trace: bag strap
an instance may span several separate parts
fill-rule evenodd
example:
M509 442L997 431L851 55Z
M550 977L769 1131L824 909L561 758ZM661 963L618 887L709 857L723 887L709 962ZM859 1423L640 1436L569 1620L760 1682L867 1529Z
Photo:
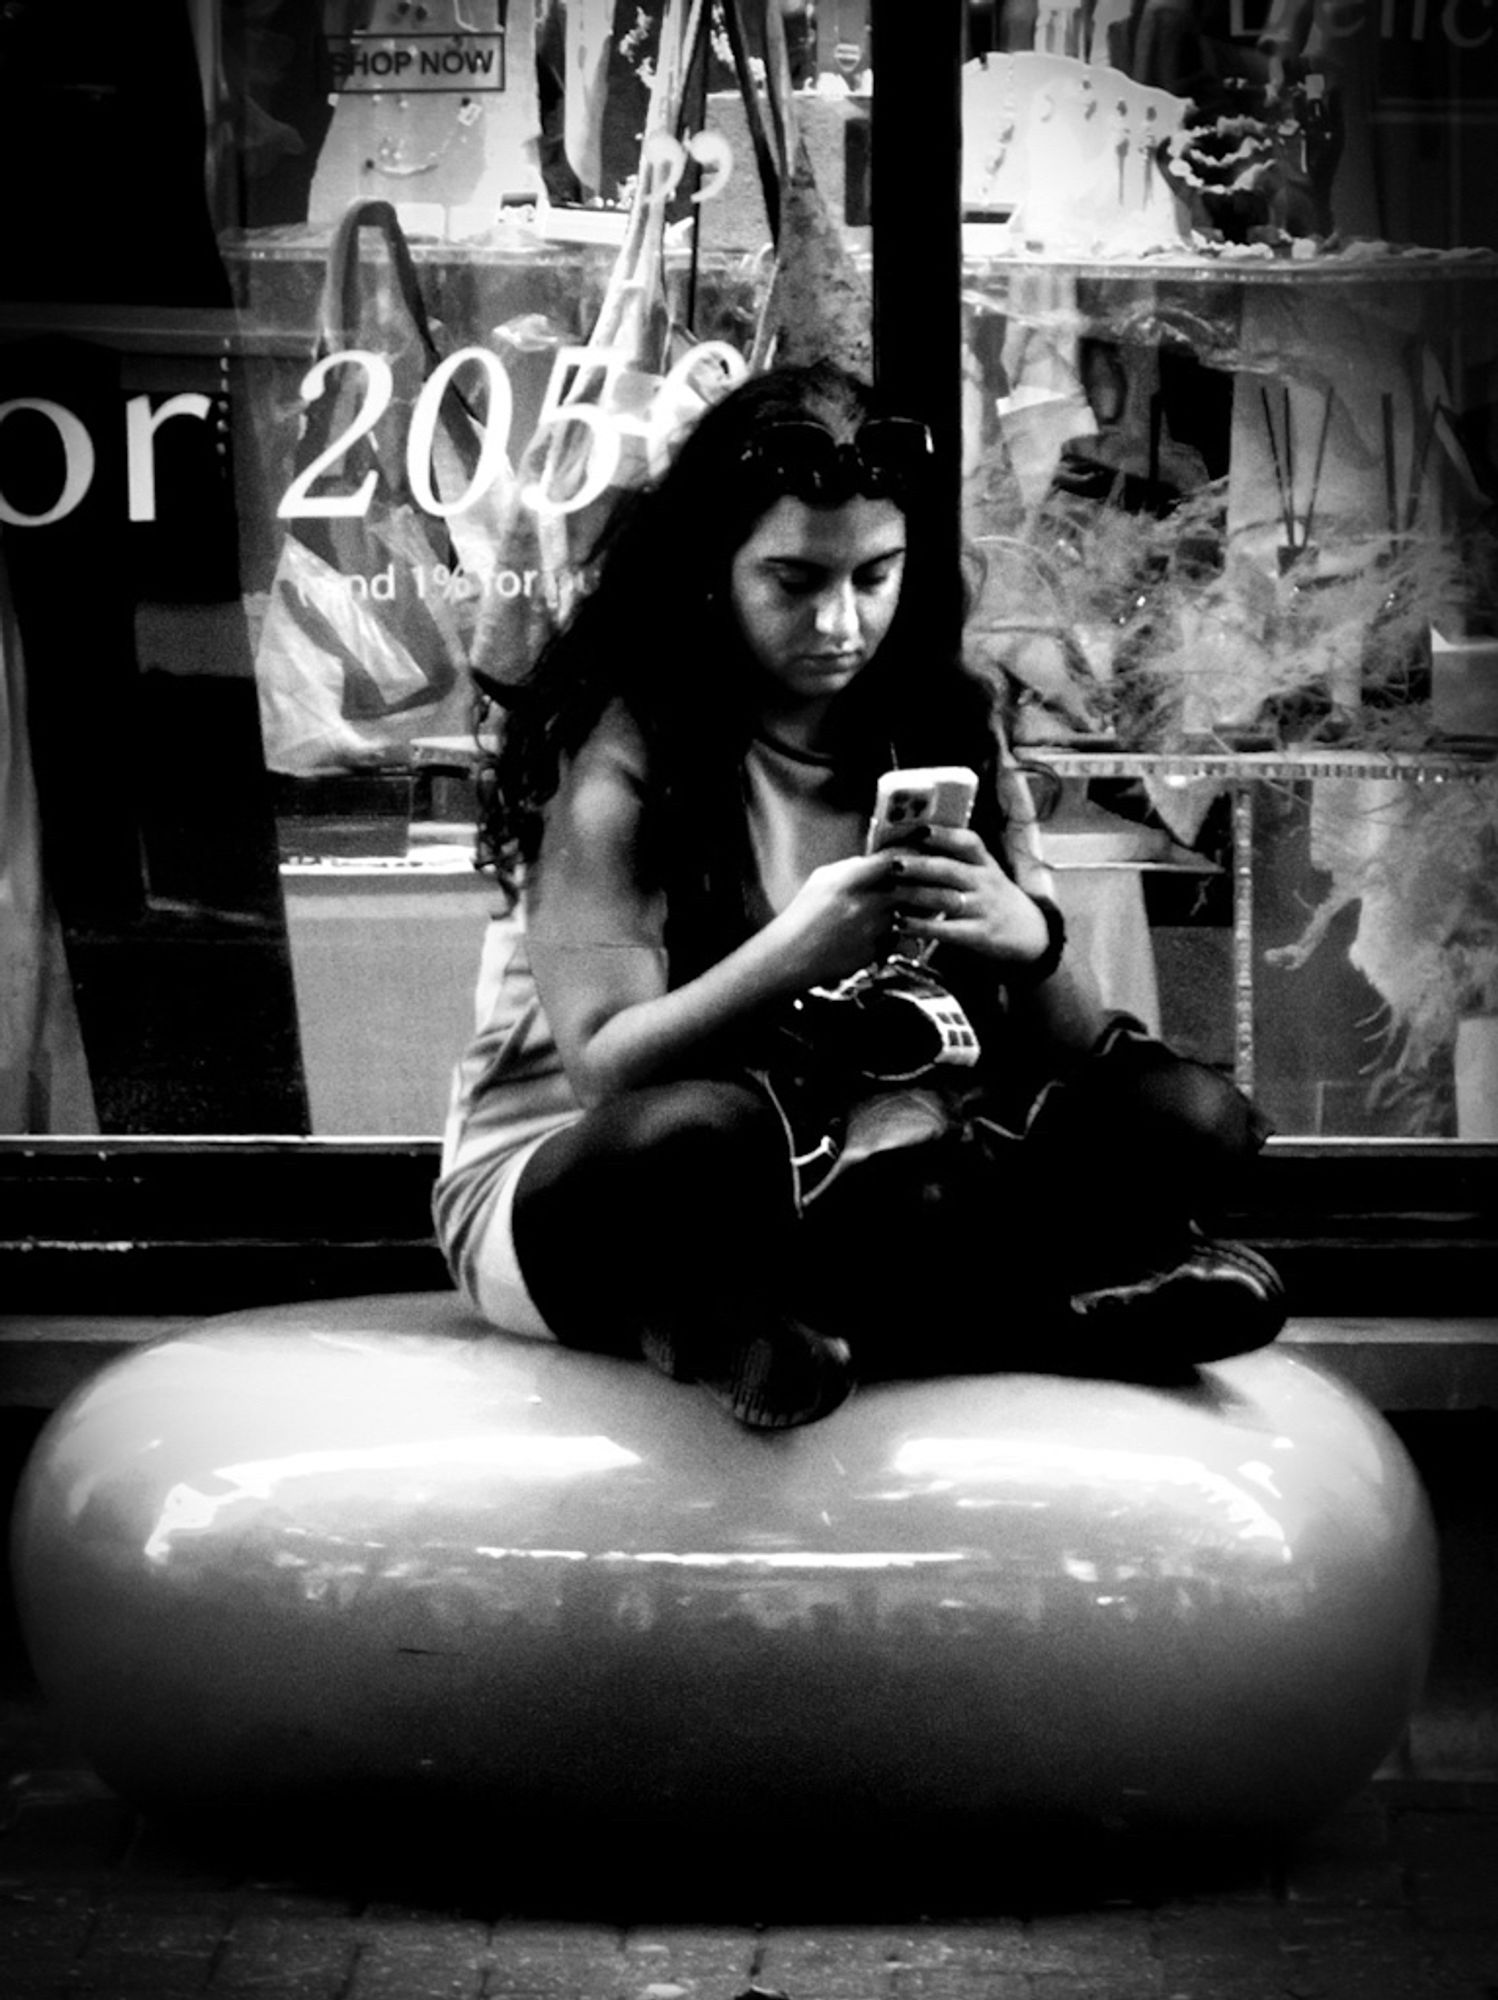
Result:
M358 345L356 329L360 314L361 251L365 232L376 232L384 243L401 303L419 344L422 377L430 375L443 359L428 316L415 263L393 203L381 197L353 202L339 220L331 237L318 316L318 355L325 355ZM465 472L471 473L478 462L480 414L459 382L449 381L438 412L438 421ZM321 449L321 430L309 422L308 445ZM329 422L327 399L323 399L324 423Z
M314 357L319 360L358 346L363 239L371 231L383 241L399 298L417 342L420 377L427 378L443 359L425 307L417 269L393 203L375 198L353 202L339 219L330 238L317 315ZM436 415L441 435L464 479L471 478L480 456L480 415L458 383L448 382ZM322 454L340 420L338 398L326 392L303 407L301 431L294 454L300 469ZM336 569L340 564L337 523L315 518L296 521L291 534ZM396 499L410 503L402 452L379 446L368 436L356 448L375 455ZM453 534L443 522L427 518L433 559L451 563L457 560Z
M772 89L769 99L773 136L767 131L765 109L755 84L747 47L740 0L723 0L723 19L757 169L770 230L772 248L778 248L781 229L781 187L788 170L787 137L778 98Z
M382 197L353 202L340 218L332 234L318 314L319 353L331 353L357 344L355 331L359 317L362 242L365 231L376 232L384 242L403 307L414 328L423 351L427 372L442 359L431 329L413 257L393 204Z

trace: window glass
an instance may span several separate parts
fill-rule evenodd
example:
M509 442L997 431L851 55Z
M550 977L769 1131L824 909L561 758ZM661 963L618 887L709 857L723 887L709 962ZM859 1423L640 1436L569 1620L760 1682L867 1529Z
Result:
M1498 27L1485 7L1400 0L1142 0L997 0L970 8L963 77L964 514L984 572L974 644L1013 701L1016 741L1061 780L1048 835L1077 938L1112 999L1252 1086L1283 1134L1498 1137L1498 567L1493 532L1498 213L1489 167L1498 107Z
M496 893L473 868L474 738L493 724L483 685L504 682L577 584L580 555L611 493L646 474L696 408L822 311L868 341L868 54L824 12L620 0L224 0L138 10L17 0L0 11L0 650L0 1132L435 1134L454 1057L469 1033L481 935ZM806 173L786 173L794 133L805 139Z
M128 15L100 0L10 0L0 24L0 862L0 1132L435 1133L495 892L472 867L474 733L494 726L479 676L504 681L575 585L578 553L613 488L641 475L706 395L778 346L868 343L871 48L866 0L709 8L691 50L686 0L205 0ZM1488 162L1498 110L1498 28L1479 5L1359 0L996 0L969 6L962 94L964 525L983 567L973 645L1013 704L1016 742L1061 780L1050 839L1078 939L1114 1000L1251 1084L1285 1134L1493 1136L1498 995L1498 578L1492 529L1498 221Z

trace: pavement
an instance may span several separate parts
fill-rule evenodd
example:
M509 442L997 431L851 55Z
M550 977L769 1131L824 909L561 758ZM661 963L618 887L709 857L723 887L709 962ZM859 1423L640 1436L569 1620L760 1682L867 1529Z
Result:
M69 1753L33 1692L0 1703L0 1742L8 1775L0 1821L0 1995L5 2000L179 2000L639 2000L1091 2000L1498 2000L1498 1782L1380 1775L1317 1829L1283 1845L1231 1854L1151 1854L1008 1841L988 1828L947 1852L924 1829L861 1854L853 1846L800 1858L794 1881L761 1866L737 1839L730 1805L687 1871L648 1841L603 1853L562 1829L469 1828L469 1866L451 1871L386 1862L379 1836L361 1858L291 1871L242 1852L224 1824L177 1830L140 1817Z
M144 1818L87 1769L30 1679L15 1630L0 1605L0 2000L250 2000L727 2000L783 1994L786 2000L1498 2000L1498 1543L1490 1494L1495 1418L1411 1432L1436 1508L1443 1550L1444 1604L1433 1669L1405 1741L1368 1784L1316 1829L1270 1846L1173 1851L986 1825L816 1829L797 1822L747 1829L726 1796L718 1823L698 1829L514 1825L498 1804L436 1842L372 1815L356 1840L297 1851L298 1827L268 1823L252 1841L228 1813L184 1829Z

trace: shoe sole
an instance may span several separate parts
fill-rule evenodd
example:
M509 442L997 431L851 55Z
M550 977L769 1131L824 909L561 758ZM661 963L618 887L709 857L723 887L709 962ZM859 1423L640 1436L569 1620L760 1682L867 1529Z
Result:
M1285 1321L1283 1292L1277 1275L1266 1261L1239 1245L1214 1245L1211 1257L1193 1257L1167 1273L1126 1285L1099 1289L1086 1294L1086 1305L1073 1300L1072 1312L1084 1327L1116 1338L1133 1325L1163 1359L1208 1363L1266 1347L1277 1337Z

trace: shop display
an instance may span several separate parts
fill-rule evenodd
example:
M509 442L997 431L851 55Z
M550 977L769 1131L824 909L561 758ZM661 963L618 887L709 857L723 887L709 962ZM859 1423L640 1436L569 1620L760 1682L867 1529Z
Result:
M7 575L4 545L0 541L0 1132L96 1131L97 1121L61 926L44 874L42 824L29 744L27 686L21 634Z
M305 383L309 411L282 511L290 518L255 656L267 768L290 773L398 762L416 736L458 733L468 726L473 696L468 670L476 606L451 584L464 565L476 577L491 566L514 484L502 450L508 381L471 351L465 370L445 361L435 344L408 247L388 202L351 204L335 229L325 277L318 354ZM348 496L313 493L314 485L337 463L350 484ZM372 352L360 329L377 315L385 351ZM365 236L376 239L384 256L376 274L362 253ZM470 378L484 377L475 403Z
M362 26L328 38L335 106L313 175L309 213L312 228L331 228L353 202L378 198L401 203L408 228L423 225L436 237L458 239L488 232L507 203L535 202L542 189L535 5L501 0L375 0Z
M252 246L240 267L251 284L319 271L315 342L296 390L303 416L293 435L284 404L263 411L259 447L270 455L285 535L266 594L256 661L268 764L280 774L306 774L408 763L422 739L461 739L472 731L478 674L491 685L518 673L551 619L565 606L607 496L646 477L680 424L745 363L734 342L694 336L667 268L668 214L687 79L702 42L705 17L672 0L659 26L639 158L651 168L614 244L560 249L545 240L538 183L524 212L504 220L502 172L466 205L467 221L486 243L474 254L453 243L458 205L360 199L343 205L330 232L320 228L318 204L349 151L341 97L314 176L306 242ZM333 48L366 81L399 64L419 72L429 46L482 58L468 10L380 6L367 32ZM495 75L535 55L511 9L490 49ZM418 110L418 98L359 88L351 93L359 118ZM582 63L599 14L585 10L567 48ZM552 311L516 311L524 287L540 300L548 277ZM470 288L476 272L493 280L483 321ZM430 190L461 191L434 161ZM512 104L511 138L530 114ZM383 240L361 258L361 232ZM591 140L572 133L582 162ZM447 297L449 277L469 296Z
M807 167L848 249L866 253L870 246L871 96L867 90L853 91L833 74L822 79L822 87L797 91L793 104L797 142L804 148ZM711 204L703 207L704 244L710 249L761 253L769 247L773 236L756 170L747 110L740 92L713 92L707 103L709 129L725 141L733 167Z
M1011 26L1007 46L969 61L963 74L963 201L969 218L992 218L983 247L1018 253L1118 258L1186 251L1227 255L1310 254L1332 230L1332 181L1344 150L1334 31L1313 30L1309 8L1292 3L1273 9L1257 36L1211 32L1185 7L1153 0L1141 8L1114 3L1086 9L1072 0L1057 0L1036 10L1028 44L1024 19Z
M1371 945L1405 854L1421 854L1456 792L1411 794L1370 873L1348 872L1335 805L1392 770L1401 786L1480 774L1498 743L1498 544L1492 532L1498 353L1498 229L1482 147L1498 97L1498 37L1457 11L1262 0L1211 10L1172 0L998 0L968 9L962 100L964 524L980 562L972 649L1016 702L1016 742L1064 771L1070 887L1093 915L1096 958L1135 1009L1201 1030L1201 1052L1247 1076L1301 1028L1280 998L1332 961L1346 1017L1439 1024L1410 1050L1342 1034L1335 1114L1281 1100L1282 1130L1365 1116L1391 1076L1422 1133L1455 1130L1448 1061L1457 1024L1495 1005L1435 934L1452 1001L1407 1003L1401 956ZM609 494L649 472L705 396L766 357L829 350L872 368L872 170L878 73L923 31L918 9L875 45L867 0L778 8L659 0L257 0L254 7L193 9L197 65L149 60L149 123L170 100L187 122L149 182L153 215L170 214L209 125L201 236L229 313L186 334L160 307L166 347L84 394L101 339L141 350L155 335L105 315L56 376L13 370L0 497L19 517L8 549L15 578L97 514L95 553L113 549L125 490L181 577L141 588L129 698L230 702L256 756L249 642L284 863L407 862L467 806L427 810L426 777L463 788L478 681L515 673L559 610ZM1190 892L1210 908L1223 962L1211 1007L1198 1009L1158 932ZM53 809L49 838L65 927L76 881L134 884L131 839L100 855ZM164 230L129 227L107 268L112 298L178 297L155 266ZM60 677L40 667L51 641L30 632L39 787L56 780ZM62 491L22 480L14 449L50 420L68 463ZM163 847L170 808L151 807L150 907L192 903ZM1450 921L1465 940L1487 919L1468 863ZM179 588L226 601L244 629L230 647ZM183 727L164 751L154 724L140 738L174 773L151 797L176 798ZM1492 802L1480 785L1464 790L1458 857ZM391 218L348 259L351 211ZM209 469L226 513L206 568ZM66 71L67 41L48 32L42 81ZM233 653L238 669L188 680L186 663ZM98 175L98 151L70 141L74 177ZM1277 822L1281 786L1297 787L1294 839ZM338 266L361 272L358 310L345 308ZM41 396L65 414L49 420L13 401ZM138 1116L103 1092L101 1123ZM109 594L93 587L77 615L101 617ZM107 981L79 982L83 1016Z
M1020 52L990 56L965 65L963 77L963 203L968 217L998 219L975 232L986 247L1018 253L1126 257L1185 247L1190 238L1185 213L1161 165L1165 151L1178 139L1191 107L1187 101L1137 83L1116 69L1064 55Z
M1498 613L1482 415L1498 355L1490 306L1498 275L1493 217L1476 243L1406 244L1358 231L1383 192L1411 117L1378 118L1375 35L1285 0L1253 31L1206 28L1191 10L1153 0L1141 11L1041 7L1029 31L1035 46L982 53L964 68L964 237L969 269L968 527L993 546L1017 540L1043 584L1043 614L1065 638L1047 646L1031 618L1018 644L996 637L991 655L1031 692L1034 740L1102 738L1136 750L1327 743L1406 748L1449 738L1469 703L1454 694L1449 648L1489 634ZM1446 654L1441 703L1432 707L1433 633ZM998 627L1013 562L1004 562L991 598Z
M1376 1103L1388 1105L1417 1130L1453 1128L1459 1138L1493 1138L1493 1107L1498 1099L1498 776L1491 772L1430 784L1374 776L1325 778L1315 788L1308 820L1311 856L1327 887L1296 939L1265 954L1270 965L1295 973L1308 964L1339 916L1356 914L1347 956L1379 995L1378 1056L1369 1084Z
M1343 12L1288 1L1222 13L1152 0L1142 6L1000 5L991 42L964 66L965 520L982 562L973 649L1018 700L1018 741L1061 770L1092 812L1117 804L1095 898L1115 929L1143 892L1154 922L1169 922L1168 876L1196 862L1231 888L1231 969L1211 1051L1267 1097L1282 1131L1471 1132L1494 1067L1473 1024L1491 1017L1492 785L1479 782L1498 740L1492 691L1498 584L1489 429L1498 373L1498 221L1477 168L1479 119L1498 87L1491 52L1420 9ZM1164 1012L1201 1022L1161 938L1158 980ZM1130 860L1141 824L1177 846L1169 862ZM1441 159L1449 197L1420 200ZM1453 1089L1455 1047L1472 1082Z

